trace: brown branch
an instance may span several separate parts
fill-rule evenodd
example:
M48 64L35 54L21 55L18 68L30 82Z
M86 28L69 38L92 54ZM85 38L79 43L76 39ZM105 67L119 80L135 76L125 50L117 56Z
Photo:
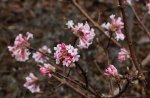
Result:
M69 81L73 83L86 90L92 94L96 96L98 96L98 94L97 94L92 90L88 88L85 87L83 83L79 82L76 82L73 78L69 78L57 72L55 72L56 74ZM78 80L77 79L77 81L78 81Z
M116 95L111 98L120 98L122 95L127 89L130 83L130 81L128 79L126 83L120 92Z
M53 75L54 78L60 82L64 84L75 91L75 92L79 94L85 98L92 98L85 93L82 93L84 92L72 85L68 82L60 78L55 75Z
M107 59L108 62L107 62L109 66L110 62L108 52L108 50L103 46L102 41L98 38L96 38L96 42L97 42L99 46L101 46L104 51L105 55L106 55ZM108 45L107 44L107 46L108 46ZM97 63L97 62L96 61L96 63Z
M94 64L101 75L102 73L103 75L103 71L102 71L97 63L96 59L94 62Z
M135 16L139 23L143 28L145 32L149 38L150 40L150 33L143 23L140 19L133 6L130 6Z
M85 11L76 1L77 0L72 0L73 3L75 7L77 7L80 12L94 25L97 29L103 33L109 38L111 39L111 41L119 47L122 47L122 45L113 38L112 39L109 35L105 34L105 32L103 28L90 17Z
M138 61L135 51L135 49L132 42L131 37L129 34L128 30L127 21L127 16L126 18L124 7L123 0L119 0L119 4L121 7L120 6L122 17L123 17L123 21L125 26L124 25L125 36L126 34L126 39L130 52L131 57L135 66L139 73L139 76L142 75L141 65Z
M86 73L80 65L79 63L75 62L76 66L79 68L82 73L82 76L83 74L85 81L87 89L88 87L88 81Z

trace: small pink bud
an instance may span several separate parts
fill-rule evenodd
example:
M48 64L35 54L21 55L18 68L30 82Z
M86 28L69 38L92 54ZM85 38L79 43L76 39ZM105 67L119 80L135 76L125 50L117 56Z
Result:
M104 75L114 77L118 77L119 76L118 71L114 66L115 65L109 65L107 69L105 69Z
M118 58L117 58L119 62L123 62L124 61L128 58L129 58L129 54L127 50L125 48L121 48L119 53L118 54Z
M43 75L48 75L50 78L52 75L52 73L56 71L55 67L49 64L44 64L44 66L40 68L40 73Z
M37 63L43 63L50 59L44 55L42 53L48 54L48 53L51 53L51 50L47 46L43 46L42 48L39 49L39 51L36 52L36 53L33 53L33 55L32 58L34 58L34 59ZM43 52L41 53L41 52ZM39 52L40 51L40 52Z
M29 76L26 77L26 81L24 85L24 87L25 87L31 91L33 93L40 92L40 89L38 83L38 78L36 76L35 77L33 73L30 73Z

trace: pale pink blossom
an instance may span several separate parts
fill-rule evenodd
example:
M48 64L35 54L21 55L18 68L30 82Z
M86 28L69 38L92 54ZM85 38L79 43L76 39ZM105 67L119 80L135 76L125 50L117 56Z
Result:
M36 76L35 77L33 73L30 73L29 76L26 77L26 81L24 85L24 87L25 87L33 93L35 93L40 92L40 88L38 84L38 78Z
M130 57L128 52L125 48L121 48L119 53L118 54L118 61L121 62L125 61L126 59Z
M35 59L36 62L38 62L38 63L43 63L50 59L46 56L44 54L48 54L51 53L51 50L47 46L44 46L42 48L39 49L39 51L36 52L36 53L33 53L33 56L32 57ZM44 53L43 55L42 53ZM41 53L41 52L43 52ZM39 51L40 51L40 52Z
M68 28L73 28L74 23L73 20L69 20L66 24Z
M79 60L80 55L78 55L78 54L77 50L78 52L77 48L72 47L74 46L64 44L63 42L62 44L58 44L57 47L54 47L55 53L54 52L54 57L56 60L56 64L60 64L61 63L66 66L69 67L70 65L71 64Z
M148 4L147 2L148 13L150 14L150 0Z
M125 37L123 33L122 34L122 30L124 27L124 23L122 21L121 17L115 18L115 15L110 15L111 22L109 23L110 22L106 23L104 23L101 25L105 30L106 28L106 32L112 32L110 33L114 32L116 36L115 38L118 40L121 39L119 40L124 40Z
M107 23L104 23L100 26L107 30L111 29L111 25L108 21Z
M124 34L120 31L117 31L116 36L117 37L115 37L118 42L119 38L120 40L124 40L125 38Z
M44 75L48 75L50 78L52 75L52 73L56 71L55 67L49 64L44 64L44 66L40 68L40 73Z
M29 55L31 54L27 48L28 47L30 47L30 42L29 44L28 40L34 37L33 36L31 33L27 32L26 35L26 36L21 35L23 34L19 34L16 38L14 42L14 46L8 46L9 51L13 54L11 54L13 58L14 56L16 60L19 61L25 61L29 59Z
M115 31L117 31L119 28L119 30L123 28L124 28L124 23L122 22L122 18L120 17L119 16L116 20L115 15L110 15L111 23L111 29Z
M118 71L114 65L109 65L107 69L105 69L104 75L112 77L118 77L119 76Z
M78 47L81 48L88 48L89 46L90 45L91 45L93 40L95 36L94 29L92 28L90 28L89 24L86 22L85 24L81 23L79 23L76 25L74 25L73 21L68 21L68 23L67 24L70 29L71 27L73 31L73 35L74 33L78 38L79 36L79 43Z

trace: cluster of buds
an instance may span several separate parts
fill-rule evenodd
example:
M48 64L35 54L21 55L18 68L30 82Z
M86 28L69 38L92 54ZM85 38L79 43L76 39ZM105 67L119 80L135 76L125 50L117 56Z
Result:
M109 32L113 33L111 32L115 32L116 38L115 36L116 40L120 40L118 39L123 40L124 40L125 37L123 33L122 32L122 28L124 28L124 22L123 24L122 19L123 18L119 17L116 19L115 20L115 15L111 15L110 17L111 21L109 24L109 22L107 23L103 23L101 26L105 29L107 30L105 31L107 35Z
M54 52L54 57L56 60L56 64L60 64L62 62L63 65L67 67L69 67L73 62L74 64L74 62L79 60L80 55L78 55L78 54L77 50L78 52L77 48L72 47L74 46L64 44L63 42L62 44L58 44L57 47L54 47L55 53Z
M109 65L107 69L105 69L104 75L111 77L117 78L119 76L118 71L114 65Z
M125 48L121 48L119 53L118 54L118 61L122 62L126 60L126 59L130 57L128 52Z
M44 64L44 66L40 68L40 73L44 75L48 75L46 76L51 77L53 72L57 71L56 70L55 67L49 64Z
M26 87L28 89L33 93L35 93L40 92L40 88L38 84L39 79L32 73L30 73L29 76L26 77L26 81L24 85L24 87Z
M14 58L18 61L25 61L29 59L29 55L32 53L30 53L28 48L26 47L30 47L30 43L27 41L31 38L33 38L33 35L31 33L27 32L26 35L26 36L21 35L23 34L19 34L16 38L14 42L14 46L8 46L9 51L12 53L12 57L16 57Z
M51 53L51 51L47 46L43 46L43 47L39 49L40 50L35 53L33 53L33 56L32 56L37 63L43 63L47 61L48 60L50 59L46 56L43 54L47 54Z
M83 48L88 48L89 46L90 45L91 45L93 40L95 36L94 29L92 28L90 28L89 24L86 22L85 24L81 23L79 23L76 25L75 26L72 20L69 21L65 24L69 27L67 28L71 28L73 32L73 34L75 34L79 39L79 43L78 47L82 49Z

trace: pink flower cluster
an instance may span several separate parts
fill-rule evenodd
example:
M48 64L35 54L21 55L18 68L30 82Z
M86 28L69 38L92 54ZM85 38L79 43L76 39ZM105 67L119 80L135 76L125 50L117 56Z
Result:
M103 23L101 26L105 29L107 30L106 33L111 32L115 32L116 36L116 39L118 40L121 39L119 40L124 40L125 37L121 30L123 27L124 29L124 23L122 21L121 17L119 17L116 19L115 20L115 15L111 15L110 17L111 21L111 23L107 22L109 23Z
M122 62L126 60L126 59L130 57L128 52L125 48L121 48L119 53L118 54L118 61Z
M55 67L49 64L44 64L44 66L40 68L40 73L44 75L48 75L50 78L52 75L52 73L56 71Z
M33 73L30 73L29 76L26 77L26 83L25 81L24 87L25 87L31 91L33 93L40 92L40 88L38 84L38 78L36 76L35 77Z
M79 37L79 43L78 47L81 48L88 48L89 46L90 45L91 45L93 40L95 36L94 29L92 28L90 28L89 24L86 22L85 24L81 23L79 23L76 25L75 26L72 20L69 21L65 24L69 27L67 28L71 28L72 29L74 34L78 37Z
M148 13L150 14L150 0L148 4L147 2Z
M51 53L51 51L47 46L43 46L43 47L39 49L40 50L35 53L34 52L32 57L36 60L35 61L39 63L43 63L47 61L48 59L49 61L49 58L42 54L43 53L46 54ZM40 51L40 52L39 53L39 51ZM41 53L41 52L42 52L42 53Z
M56 60L56 64L60 64L58 63L62 62L62 64L68 67L70 67L68 66L74 62L79 60L80 55L78 55L78 54L77 50L78 52L77 48L72 47L74 46L64 44L63 42L62 44L58 44L57 47L54 47L55 53L54 52L54 57Z
M114 65L109 65L107 69L105 69L104 75L112 77L118 77L119 73L118 75L118 71Z
M26 35L26 36L21 35L23 34L19 34L16 38L14 42L14 46L8 46L9 51L12 53L12 57L16 57L14 58L18 61L25 61L29 59L30 52L29 51L26 47L30 47L30 43L27 41L31 38L33 38L33 35L31 33L27 32Z

